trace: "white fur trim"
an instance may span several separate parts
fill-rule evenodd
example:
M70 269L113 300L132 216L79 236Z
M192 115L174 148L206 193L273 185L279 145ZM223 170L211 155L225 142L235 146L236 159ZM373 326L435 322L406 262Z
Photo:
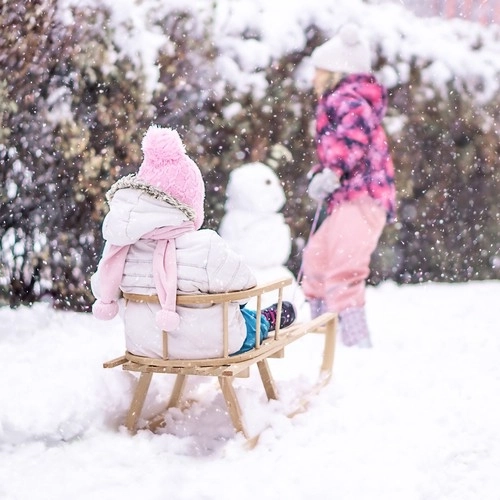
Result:
M152 197L161 201L163 201L180 210L187 216L189 220L194 221L196 216L195 212L192 208L166 193L153 186L150 185L138 179L137 178L136 174L130 174L123 177L113 184L110 189L106 194L107 201L110 202L116 192L120 189L130 188L142 190Z

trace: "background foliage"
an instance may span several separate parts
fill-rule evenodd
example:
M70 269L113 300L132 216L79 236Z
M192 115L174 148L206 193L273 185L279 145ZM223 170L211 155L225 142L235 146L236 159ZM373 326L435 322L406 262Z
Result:
M88 285L102 248L100 223L106 212L104 195L116 178L136 170L141 161L140 141L150 123L178 128L191 156L201 168L207 187L205 227L217 228L224 211L224 191L230 171L248 161L266 161L275 167L286 188L287 202L284 211L293 233L293 252L288 265L295 273L300 265L300 252L308 233L315 208L305 195L305 175L315 160L311 128L315 114L312 93L298 85L295 71L301 61L326 38L314 24L305 29L307 42L304 52L289 53L261 70L268 84L264 95L231 87L213 64L216 51L210 19L197 18L188 11L172 11L156 20L156 28L168 35L169 45L159 49L158 62L160 84L152 94L147 90L143 68L116 47L112 30L106 28L110 14L104 7L91 10L72 7L73 23L62 23L57 15L57 0L2 1L0 15L2 34L0 45L0 302L14 306L48 299L57 307L87 310L92 300ZM451 84L445 96L422 84L421 71L427 61L413 61L409 81L391 88L387 126L397 172L398 222L387 227L373 259L372 284L388 279L401 283L500 278L500 221L498 199L500 186L498 133L491 124L497 122L500 108L496 100L479 108L471 94ZM242 38L258 38L259 33L241 33Z

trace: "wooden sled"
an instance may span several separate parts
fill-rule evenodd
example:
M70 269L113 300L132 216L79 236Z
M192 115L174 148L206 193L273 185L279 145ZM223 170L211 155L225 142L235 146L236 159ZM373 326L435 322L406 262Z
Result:
M256 297L257 305L257 331L260 331L261 298L264 293L275 291L278 305L277 318L281 316L283 288L291 284L292 278L282 279L244 291L218 294L184 295L177 296L177 304L185 306L196 304L223 304L223 356L218 358L198 359L169 359L168 354L168 333L163 331L163 355L160 359L140 356L127 352L122 356L104 363L104 368L112 368L121 365L124 370L141 373L140 375L126 420L126 426L132 433L136 430L153 374L160 373L175 374L176 378L166 409L179 405L188 375L217 377L235 430L242 433L249 441L250 437L244 422L242 412L233 383L234 377L248 377L250 367L256 363L268 399L277 399L278 395L268 362L268 358L284 358L284 348L308 333L324 333L324 347L319 380L317 387L321 387L327 383L331 377L334 355L337 324L337 315L333 313L326 313L315 319L305 322L295 322L289 327L280 329L279 324L264 342L259 342L260 335L256 335L256 344L254 349L241 354L230 356L228 352L228 306L230 302ZM124 294L125 300L158 302L157 296ZM147 427L153 430L164 423L163 419L157 419Z

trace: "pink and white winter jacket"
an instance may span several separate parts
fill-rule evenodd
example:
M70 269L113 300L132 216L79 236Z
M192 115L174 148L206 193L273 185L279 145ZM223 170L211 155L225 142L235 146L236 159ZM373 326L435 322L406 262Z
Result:
M387 92L371 74L353 74L342 79L335 88L329 90L322 95L318 103L316 115L316 138L319 163L311 172L315 173L327 168L332 169L340 180L341 186L328 199L328 214L341 202L354 199L367 194L379 202L386 211L388 221L393 221L395 213L395 192L393 163L389 152L386 135L381 123L387 108Z
M127 188L116 191L110 203L110 210L103 223L103 234L106 241L103 257L112 245L129 246L120 288L123 292L148 295L156 295L153 264L153 255L157 241L142 237L158 228L181 225L188 219L181 210L138 189ZM211 230L192 230L175 239L177 267L177 289L179 294L218 293L248 289L256 285L255 277L237 254L232 251L217 233ZM173 358L207 358L221 356L223 351L222 328L222 304L205 307L176 307L180 319L179 327L169 333L168 344L169 356ZM153 357L162 356L162 333L154 318L162 306L154 303L141 303L129 301L122 310L125 327L126 349L134 354ZM237 352L246 338L246 327L238 303L229 306L229 353ZM91 279L92 292L97 299L101 298L100 290L107 276L101 276L99 270Z

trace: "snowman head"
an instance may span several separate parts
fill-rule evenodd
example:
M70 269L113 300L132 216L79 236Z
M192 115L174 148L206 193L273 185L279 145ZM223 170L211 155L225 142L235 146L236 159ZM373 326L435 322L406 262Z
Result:
M263 213L273 213L277 212L284 206L286 199L284 191L280 181L278 177L270 167L260 162L254 162L242 166L235 169L231 172L226 190L226 194L227 198L225 206L226 211L235 210L235 209Z

